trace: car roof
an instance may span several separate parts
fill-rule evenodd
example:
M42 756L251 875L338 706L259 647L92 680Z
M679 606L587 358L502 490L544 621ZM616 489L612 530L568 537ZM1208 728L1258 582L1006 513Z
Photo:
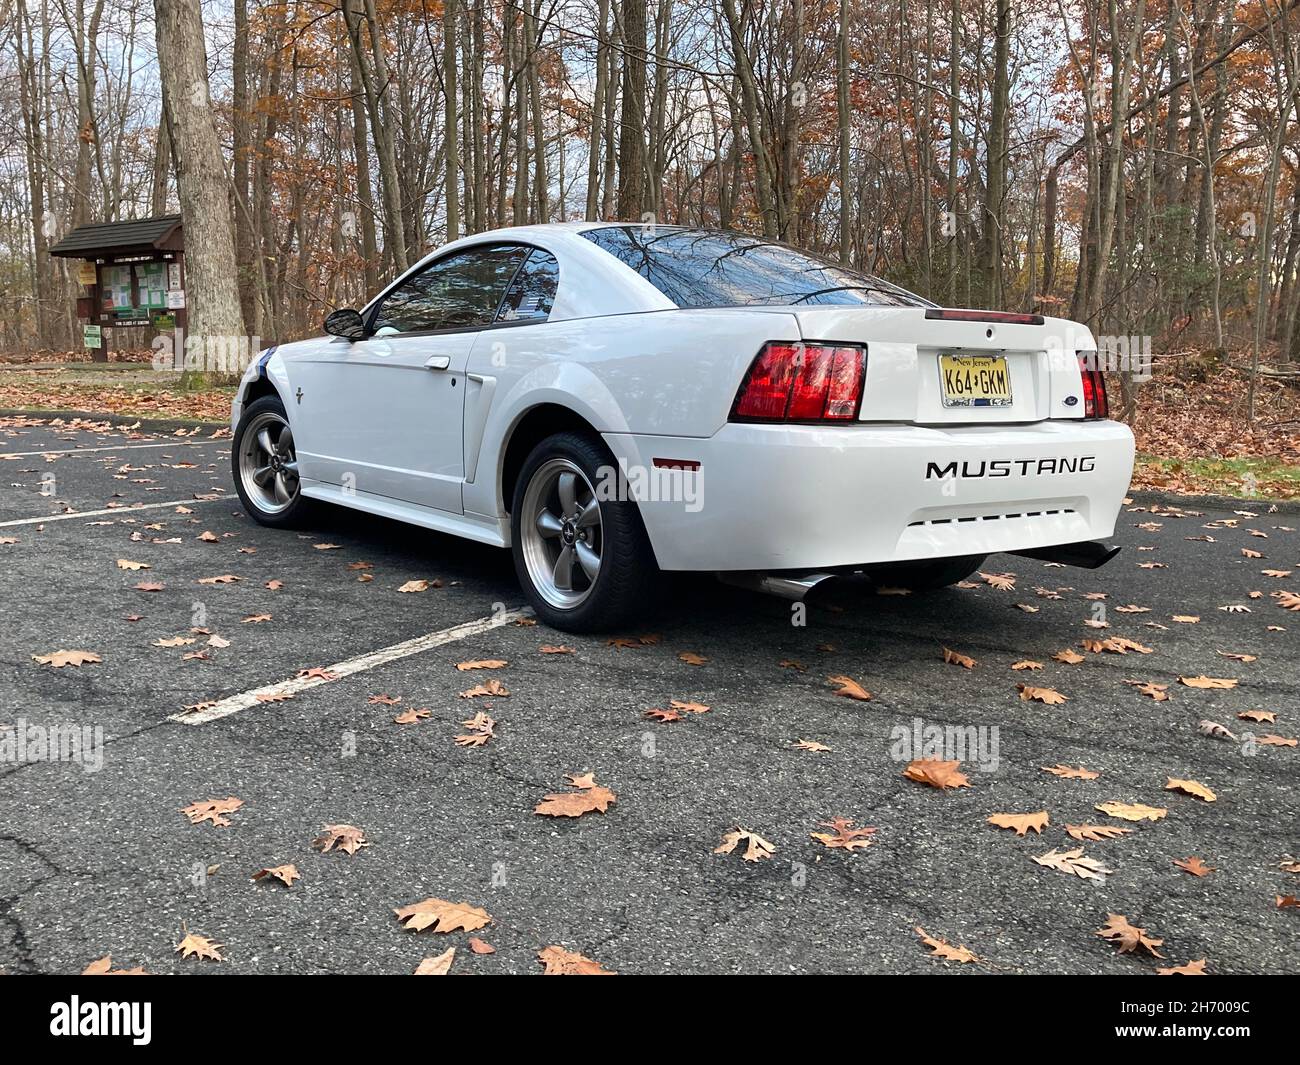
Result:
M471 235L475 240L502 235L522 236L531 233L537 235L549 233L580 233L603 228L636 228L643 227L673 231L691 228L699 229L708 227L688 227L680 225L654 224L634 220L630 221L599 221L578 220L573 221L527 224L480 231Z

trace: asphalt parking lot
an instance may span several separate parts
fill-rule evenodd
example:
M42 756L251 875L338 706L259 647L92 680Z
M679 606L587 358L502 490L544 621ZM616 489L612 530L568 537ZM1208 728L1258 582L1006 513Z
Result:
M922 596L882 595L853 582L820 594L799 626L789 604L702 580L667 582L663 609L620 639L569 636L528 622L507 554L366 516L327 510L302 533L265 530L243 516L229 478L229 439L51 427L0 419L0 725L103 729L99 765L27 756L0 761L0 965L4 972L77 973L99 957L152 972L413 972L421 960L457 947L451 973L541 973L538 951L555 944L620 973L770 972L1143 973L1205 959L1208 973L1293 973L1300 962L1300 909L1276 903L1298 891L1300 839L1300 687L1296 613L1278 593L1300 590L1300 514L1259 504L1218 510L1136 502L1120 518L1118 559L1095 573L1001 555L984 572L1015 577ZM973 729L981 744L962 761L970 786L941 790L904 778L915 725ZM474 905L492 918L471 934L495 953L474 953L468 932L406 931L393 911L429 897ZM604 813L546 818L533 807L584 773L617 796ZM1095 933L1114 912L1162 940L1162 959L1118 950ZM875 828L864 849L829 848L810 836L834 816ZM351 857L311 846L331 823L361 827L370 844ZM1079 847L1111 872L1086 879L1031 860ZM734 828L753 830L774 848L763 861L714 851ZM231 796L243 801L224 827L188 822L182 807ZM223 945L221 963L182 957L173 950L187 930ZM1048 811L1042 834L997 829L989 816ZM495 735L479 747L455 742L477 710L495 718ZM1156 821L1125 821L1095 809L1112 801L1167 810ZM970 964L932 957L916 927L979 958ZM1132 829L1112 839L1076 842L1066 824ZM709 708L667 722L644 716L674 700ZM1149 650L1091 652L1080 641L1119 637ZM34 658L78 649L101 660L55 667ZM290 887L252 874L287 863L301 874ZM1018 684L1058 691L1066 702L1022 700ZM836 675L859 682L870 701L837 696ZM1214 801L1165 787L1169 778L1200 782ZM1173 864L1194 856L1214 871L1198 877ZM1086 767L1096 778L1057 777L1051 766ZM495 679L509 695L462 696ZM1233 687L1194 687L1179 679L1235 680ZM944 660L944 647L975 660L973 669ZM1159 701L1128 681L1169 686ZM485 659L506 664L462 672L456 664ZM338 679L298 674L334 666ZM1203 734L1209 720L1235 738Z

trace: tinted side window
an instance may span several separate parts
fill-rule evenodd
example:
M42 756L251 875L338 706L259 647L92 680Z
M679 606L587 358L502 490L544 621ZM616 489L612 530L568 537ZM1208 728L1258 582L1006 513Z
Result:
M665 228L607 227L584 231L581 235L634 269L681 308L734 307L752 305L802 305L825 304L853 305L932 306L929 302L886 281L789 246L759 237L723 231Z
M488 325L492 322L512 277L528 251L518 246L499 245L467 250L437 261L393 290L383 301L371 323L371 330L404 333Z
M558 284L559 264L553 255L540 249L534 249L519 269L504 298L497 321L545 321L551 312Z

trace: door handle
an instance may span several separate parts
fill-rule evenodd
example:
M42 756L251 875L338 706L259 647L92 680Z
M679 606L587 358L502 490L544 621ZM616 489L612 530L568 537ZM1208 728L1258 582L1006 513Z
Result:
M450 365L450 357L445 355L431 356L424 364L425 368L438 371L447 370Z

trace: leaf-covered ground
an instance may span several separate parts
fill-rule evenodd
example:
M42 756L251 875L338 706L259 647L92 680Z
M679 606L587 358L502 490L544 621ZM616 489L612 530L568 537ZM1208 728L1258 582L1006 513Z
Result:
M1242 367L1232 365L1204 375L1192 372L1175 360L1161 362L1152 381L1142 387L1134 429L1140 458L1133 485L1176 492L1288 499L1300 499L1300 377L1285 381L1261 376L1258 382L1255 423L1246 420L1248 376ZM1117 389L1112 385L1112 401L1117 400Z
M235 390L233 386L207 387L197 390L182 390L178 373L154 371L146 362L115 363L105 365L69 363L38 368L0 364L0 408L35 411L70 410L143 418L184 418L228 423Z
M800 619L787 604L698 580L669 583L669 606L637 629L600 637L554 633L506 611L521 601L505 554L367 517L329 511L301 534L253 526L229 497L229 441L59 429L0 421L0 523L0 562L0 725L68 723L104 729L99 770L41 759L0 761L0 966L7 972L145 971L519 973L824 971L1030 973L1293 972L1300 961L1297 626L1300 622L1300 514L1261 507L1197 511L1139 495L1120 517L1118 559L1095 573L997 555L967 585L930 596L880 595L855 584L833 589ZM376 663L358 656L483 618L470 634Z

